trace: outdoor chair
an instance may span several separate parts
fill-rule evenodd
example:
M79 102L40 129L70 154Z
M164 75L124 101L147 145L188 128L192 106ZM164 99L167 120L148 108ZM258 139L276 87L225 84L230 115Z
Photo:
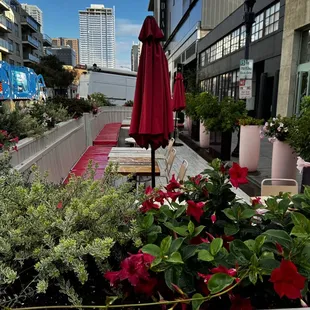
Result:
M173 148L172 148L170 153L166 161L166 167L165 172L167 181L168 183L170 179L170 175L173 164L176 157L176 150Z
M185 177L186 171L187 173L188 165L189 165L187 160L183 160L182 164L181 164L177 179L178 182L183 182Z
M274 178L276 179L264 179L261 183L261 196L277 196L281 193L289 193L293 195L298 194L298 184L296 180L292 179L278 179Z
M156 154L156 159L159 160L163 160L167 161L168 158L175 141L174 138L171 138L169 141L169 143L166 149L166 152L163 154Z

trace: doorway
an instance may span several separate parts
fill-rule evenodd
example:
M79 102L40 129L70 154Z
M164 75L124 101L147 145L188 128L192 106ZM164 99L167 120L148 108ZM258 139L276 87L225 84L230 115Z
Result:
M306 63L298 66L297 79L297 93L295 105L294 109L297 116L300 112L300 105L302 101L305 96L310 96L310 63Z

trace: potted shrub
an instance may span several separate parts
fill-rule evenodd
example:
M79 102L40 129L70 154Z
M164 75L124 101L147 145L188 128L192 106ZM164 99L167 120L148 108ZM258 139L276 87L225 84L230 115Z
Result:
M248 168L249 172L253 172L257 170L259 162L260 152L260 133L261 125L263 124L263 120L256 119L248 116L239 120L240 130L240 134L239 157L239 164Z
M297 159L296 154L291 146L292 144L289 140L289 136L292 130L293 118L283 117L279 116L272 118L264 125L262 134L269 138L269 141L273 143L272 161L272 165L271 178L296 179L296 163Z
M237 128L239 119L246 115L246 106L245 102L240 100L236 101L232 98L228 97L219 102L218 98L206 93L202 98L207 100L203 100L199 101L202 102L197 109L198 114L203 121L205 128L210 132L221 132L221 145L220 156L222 160L230 160L231 153L231 149L232 133Z
M192 93L186 93L186 106L185 110L187 122L187 125L191 138L197 141L199 140L199 131L197 130L198 126L199 117L196 111L196 108L198 104L197 95L198 94Z
M295 150L299 157L298 160L298 167L299 171L303 173L302 181L302 185L301 190L304 191L304 185L310 185L310 97L305 97L301 105L301 113L298 117L294 118L292 129L289 135L289 142Z

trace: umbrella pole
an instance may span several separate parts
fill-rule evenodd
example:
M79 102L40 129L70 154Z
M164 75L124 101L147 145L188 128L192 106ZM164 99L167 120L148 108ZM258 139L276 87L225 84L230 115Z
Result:
M174 140L176 140L176 134L177 122L177 118L178 114L176 113L178 113L176 110L175 114L175 118L174 131Z
M153 146L151 146L151 164L152 174L151 178L152 184L152 188L155 188L156 183L155 182L155 148L154 150Z

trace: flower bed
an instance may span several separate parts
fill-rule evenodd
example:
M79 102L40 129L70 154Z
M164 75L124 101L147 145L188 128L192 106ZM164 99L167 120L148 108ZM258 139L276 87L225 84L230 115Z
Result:
M228 172L219 160L213 160L211 168L181 184L173 178L165 188L153 190L148 188L143 196L139 198L131 190L131 183L121 188L113 188L115 176L113 168L108 169L104 182L94 181L90 178L80 179L73 178L65 189L52 187L37 178L30 187L22 182L19 175L6 174L4 179L0 169L0 208L3 215L0 228L2 264L0 274L4 282L0 287L5 293L5 298L0 294L0 306L20 305L33 306L60 305L70 303L77 307L82 304L94 307L102 305L127 309L139 308L152 309L255 309L298 308L308 301L308 288L310 252L310 188L306 188L305 194L292 197L288 194L268 199L264 207L257 198L251 206L237 198L231 189L247 182L247 169L234 164Z

